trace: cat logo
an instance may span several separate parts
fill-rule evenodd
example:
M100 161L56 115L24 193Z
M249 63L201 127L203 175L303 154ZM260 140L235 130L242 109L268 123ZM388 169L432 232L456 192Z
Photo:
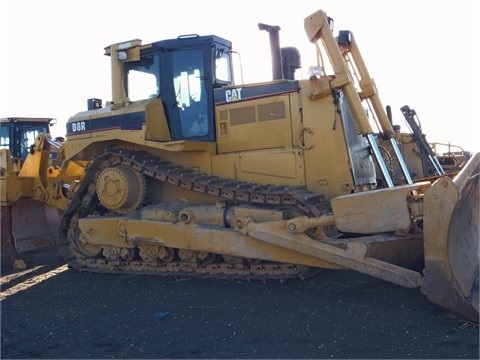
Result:
M225 99L227 103L230 102L238 101L242 99L241 94L242 89L230 89L225 91Z

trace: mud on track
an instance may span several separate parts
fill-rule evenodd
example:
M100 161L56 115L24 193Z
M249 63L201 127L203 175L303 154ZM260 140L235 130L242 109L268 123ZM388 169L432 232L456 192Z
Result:
M477 325L466 321L431 303L418 290L404 288L352 271L322 271L312 279L276 282L209 280L167 277L116 275L96 275L76 272L65 265L54 249L26 258L29 269L23 272L2 265L1 288L1 358L60 358L64 359L87 358L181 358L185 359L236 358L296 358L441 359L479 359L479 330Z

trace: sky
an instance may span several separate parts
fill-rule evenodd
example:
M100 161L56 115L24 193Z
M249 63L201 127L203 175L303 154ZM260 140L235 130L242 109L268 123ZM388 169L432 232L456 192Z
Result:
M201 1L139 0L63 0L51 1L0 0L0 79L0 117L50 117L58 119L52 130L54 136L64 136L67 118L87 109L87 98L101 98L104 103L111 99L110 66L109 58L104 55L104 48L110 44L139 38L144 44L185 34L216 35L232 41L234 49L241 53L244 83L266 81L272 77L268 32L258 30L258 23L280 26L280 46L295 46L300 50L303 68L299 75L306 79L308 66L316 65L314 45L309 42L304 30L304 18L321 9L335 20L334 35L340 30L351 30L354 35L371 77L374 79L383 105L390 105L393 112L393 122L408 131L400 108L406 104L415 109L428 142L451 143L473 152L480 151L479 118L480 95L479 88L480 0L379 0L375 1L343 0L309 1L301 0L205 0Z

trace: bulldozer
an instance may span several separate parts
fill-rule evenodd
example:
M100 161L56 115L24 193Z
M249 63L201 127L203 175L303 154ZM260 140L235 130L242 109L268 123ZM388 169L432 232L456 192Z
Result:
M401 286L420 289L429 300L469 320L478 322L478 250L479 154L475 154L459 173L413 180L399 148L396 135L351 30L334 35L333 20L321 9L303 19L306 35L317 51L317 64L311 67L308 79L295 80L295 70L301 67L298 49L279 47L279 26L259 25L259 30L269 33L272 56L272 81L238 85L234 79L232 42L218 36L190 34L147 44L138 39L112 44L104 49L111 62L112 99L104 104L101 98L87 99L87 110L75 114L66 123L66 140L60 149L65 163L85 164L76 174L59 168L49 176L44 164L53 146L48 134L39 135L23 167L31 170L11 176L20 186L29 182L36 191L20 190L18 195L53 205L62 212L57 241L58 249L70 267L83 272L121 274L144 274L269 280L313 277L322 269L352 269ZM398 162L404 182L395 184L378 143L378 133ZM423 264L421 272L407 265L419 261Z

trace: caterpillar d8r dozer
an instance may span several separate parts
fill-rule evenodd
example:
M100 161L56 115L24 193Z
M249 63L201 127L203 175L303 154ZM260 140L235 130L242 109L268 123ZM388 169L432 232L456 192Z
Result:
M234 84L231 42L219 37L190 35L147 44L134 40L108 46L105 50L112 66L112 100L103 105L101 99L88 99L88 110L76 114L67 121L67 139L62 148L67 161L91 161L73 192L58 191L48 198L64 210L59 231L58 246L66 261L75 269L88 272L202 276L215 278L282 279L312 276L319 269L352 269L403 286L418 288L432 301L470 320L478 321L478 153L455 177L439 176L414 182L398 148L394 132L351 32L342 30L336 38L333 33L331 20L321 9L305 19L306 35L317 48L318 63L307 80L294 80L293 71L301 66L296 48L279 48L278 27L260 24L260 30L268 31L272 50L273 81L249 84ZM405 184L394 184L379 148L371 122L379 125L379 130L399 161ZM54 183L42 183L46 192L66 188L60 176ZM48 151L49 142L38 136L36 152ZM419 272L405 264L423 260L425 271ZM369 107L375 119L369 119L364 107Z

